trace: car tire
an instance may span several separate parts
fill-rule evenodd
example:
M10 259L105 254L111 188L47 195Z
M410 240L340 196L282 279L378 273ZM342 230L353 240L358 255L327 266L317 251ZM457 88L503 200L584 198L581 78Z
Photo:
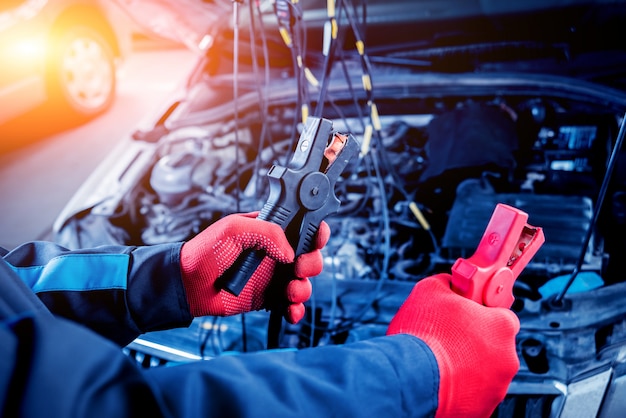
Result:
M69 117L73 117L80 120L88 119L100 114L110 107L114 99L116 88L115 58L111 48L102 36L94 29L84 26L76 26L63 32L57 39L56 46L48 60L48 84L51 102L55 108Z

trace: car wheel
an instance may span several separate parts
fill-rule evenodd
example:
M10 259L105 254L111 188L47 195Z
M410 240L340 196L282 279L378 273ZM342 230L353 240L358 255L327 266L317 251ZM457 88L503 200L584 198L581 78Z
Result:
M65 111L78 118L85 119L98 115L111 106L114 98L116 87L115 65L113 53L110 47L101 35L96 31L87 27L79 26L66 31L59 37L53 54L49 59L49 84L53 105L58 109Z

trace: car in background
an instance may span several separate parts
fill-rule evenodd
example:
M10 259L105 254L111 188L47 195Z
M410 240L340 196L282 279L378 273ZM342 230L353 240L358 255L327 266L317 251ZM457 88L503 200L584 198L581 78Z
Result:
M63 210L54 225L55 239L69 249L110 244L149 245L186 240L230 212L261 210L269 193L268 175L273 165L286 166L304 128L322 117L332 122L334 130L352 134L361 145L359 156L345 168L334 188L342 206L327 220L333 232L324 251L324 272L313 279L313 292L304 320L295 325L283 324L278 347L292 349L345 343L383 335L391 318L419 279L441 272L449 272L456 260L472 256L497 203L507 203L529 214L528 224L543 228L546 241L515 283L513 308L522 325L516 341L520 367L494 417L621 416L626 409L626 276L621 262L626 256L626 151L622 145L626 131L626 1L461 1L357 0L296 2L277 0L270 2L231 3L213 17L206 33L197 36L205 47L187 81L151 120L144 121L99 167ZM190 327L144 334L124 350L145 367L211 359L222 355L267 349L268 312L254 312L242 317L197 317Z
M111 106L115 96L116 86L116 66L131 48L131 26L123 12L113 2L97 0L3 0L0 4L0 112L0 125L41 105L49 106L60 117L83 121L100 114Z

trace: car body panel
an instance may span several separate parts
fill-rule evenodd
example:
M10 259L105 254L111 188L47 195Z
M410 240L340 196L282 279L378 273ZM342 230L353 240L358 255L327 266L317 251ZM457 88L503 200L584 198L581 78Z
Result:
M98 30L109 46L113 55L119 61L130 52L133 28L123 12L109 2L82 0L22 0L4 3L0 11L0 59L4 64L0 72L0 100L3 104L0 113L0 124L13 118L46 102L51 96L48 77L50 55L54 50L58 30L79 22L90 25Z

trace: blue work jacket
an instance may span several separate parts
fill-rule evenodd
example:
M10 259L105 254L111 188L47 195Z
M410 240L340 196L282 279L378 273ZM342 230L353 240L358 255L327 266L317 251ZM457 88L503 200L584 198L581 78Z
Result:
M141 368L122 352L122 347L144 332L189 325L192 319L186 299L179 266L180 243L145 247L110 246L70 251L52 243L35 242L25 244L8 253L0 248L0 377L0 417L47 417L348 417L376 417L433 416L437 406L438 370L434 355L423 341L408 335L386 336L351 344L303 349L296 351L269 351L222 357L172 366Z

